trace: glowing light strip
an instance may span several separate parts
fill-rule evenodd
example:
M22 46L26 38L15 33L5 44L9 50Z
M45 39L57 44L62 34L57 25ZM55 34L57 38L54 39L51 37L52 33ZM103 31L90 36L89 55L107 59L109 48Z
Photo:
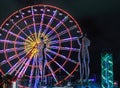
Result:
M59 49L60 47L61 50L65 50L70 51L68 50L77 51L78 53L79 49L75 48L65 47L53 46L48 47L51 49Z
M64 30L59 33L57 34L60 36L67 33L69 31L66 30ZM74 30L74 29L78 27L75 25L67 29L70 31ZM49 38L50 41L58 37L56 36L58 35L54 35L50 37Z
M13 41L9 40L0 40L1 43L5 43L14 44L24 45L24 42Z
M30 75L29 79L30 77L29 84L30 86L32 82L33 71L34 73L34 67L33 67L35 64L35 59L33 59L32 65L31 69L32 67Z
M73 63L77 64L79 62L74 61L76 60L71 60L71 59L66 57L66 56L59 54L49 49L46 50L48 51L54 54L54 55L58 55L60 57Z
M68 75L70 75L70 73L62 67L59 63L54 60L53 60L64 72ZM52 61L52 58L49 54L45 54L51 59Z
M58 81L54 73L54 72L51 67L47 59L46 52L46 50L44 51L45 55L46 64L50 71L52 75L55 80L56 83L58 83Z
M10 34L23 40L24 40L26 39L22 37L17 35L17 34L14 33L9 30L10 31L6 30L8 29L2 28L2 32L3 31Z
M30 35L32 35L34 34L30 31L32 30L29 30ZM30 38L32 39L32 40L28 42L34 41L33 37ZM34 24L33 23L33 25L34 25Z
M45 12L45 8L44 7L43 12L41 19L39 31L38 36L39 38L41 33L42 27L42 26L44 19Z
M39 71L38 67L39 69L38 65L37 61L38 63L37 59L37 55L35 55L33 59L35 59L36 64L36 68L35 75L36 76L35 79L34 88L36 88L39 81Z
M18 48L13 48L2 50L0 50L0 53L8 52L6 53L13 52L15 50L20 51L18 50L23 50L24 48L25 47L20 47Z
M15 25L25 36L31 40L33 40L20 28L13 20L9 20L14 24L12 25Z
M28 67L31 60L31 58L29 58L27 62L26 62L24 67L22 69L18 76L18 78L22 77L25 73ZM27 59L27 58L26 57L26 59Z
M65 18L57 24L53 29L56 30L62 25L62 22L63 24L66 20L67 22L68 16L65 16L67 17L63 17ZM49 33L46 34L49 36L51 36L53 33L52 29Z
M26 61L25 65L18 76L19 78L23 76L26 71L28 67L30 62L34 55L33 56L32 52L36 45L26 54L26 58L25 56L26 59L29 58L27 62Z
M47 66L49 69L51 71L52 75L56 83L58 83L57 78L55 77L55 75L51 67L49 64L47 64ZM48 63L48 62L47 62Z
M24 59L24 60L17 71L15 75L16 76L19 72L20 74L20 71L25 63L27 59Z
M37 39L36 33L37 34L36 30L35 21L34 13L33 6L31 7L32 13L32 17L34 18L32 18L34 26L35 38Z
M53 14L47 25L45 31L44 29L44 33L45 35L48 30L48 25L49 27L52 23L57 13L57 10L55 10L54 12L53 10Z
M21 65L24 61L23 57L22 59L21 59L13 66L11 68L7 73L11 74Z
M19 57L27 52L24 51L26 50L23 51L19 53L17 54L19 55L14 55L9 58L10 61L14 59L13 58Z
M59 40L52 41L51 40L50 45L59 43L59 42L63 43L71 41L74 41L78 39L78 37L70 37L72 38L67 38Z
M19 12L22 18L24 18L24 17L21 11L19 9ZM28 25L25 19L24 21L25 25Z
M23 59L19 61L13 66L12 67L7 73L11 74L20 66L23 61Z
M39 78L40 74L39 76L39 60L37 59L39 59L36 53L34 60L35 58L36 62L36 69L37 67L36 72L36 78Z
M15 67L16 69L13 70L11 74L17 69L17 71L15 75L19 74L20 71L23 66L26 63L27 59L23 59L23 61L19 65L17 68ZM17 68L18 68L18 69Z
M25 54L25 51L21 51L23 52L18 53L18 55L14 55L10 57L6 60L4 60L1 62L0 63L1 65L6 64L6 63L11 61L24 54Z
M42 77L42 73L41 64L41 59L43 58L39 58L39 62L38 60L39 66L40 74Z

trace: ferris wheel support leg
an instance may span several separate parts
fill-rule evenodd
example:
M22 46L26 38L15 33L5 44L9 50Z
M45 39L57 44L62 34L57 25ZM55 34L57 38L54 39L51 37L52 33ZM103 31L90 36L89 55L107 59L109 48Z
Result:
M83 67L84 71L84 75L83 73L84 77L84 82L87 83L86 85L88 85L88 82L90 71L89 65L90 59L89 55L88 46L90 46L90 41L85 35L82 39L82 57L84 68Z
M89 77L90 71L89 63L90 61L88 49L86 50L87 56L86 54L87 58L87 62L86 60L87 69L86 67L87 71L86 74L87 74L86 78L87 82Z
M79 71L79 78L80 76L79 81L82 86L83 85L83 81L84 71L84 65L83 61L81 57L81 46L80 39L81 37L77 39L77 42L79 46L78 58L79 64L80 62Z

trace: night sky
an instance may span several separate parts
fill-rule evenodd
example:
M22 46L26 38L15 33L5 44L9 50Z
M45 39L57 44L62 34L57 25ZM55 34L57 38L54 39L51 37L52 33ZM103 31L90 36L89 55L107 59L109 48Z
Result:
M36 4L48 4L53 5L65 10L66 11L72 15L77 21L82 29L83 32L87 34L87 36L91 41L91 45L89 49L90 51L90 56L91 60L90 64L91 74L90 76L96 75L99 80L100 76L101 70L100 71L101 65L101 53L107 52L111 52L113 54L114 68L114 79L120 81L120 0L43 0L45 1L39 0L0 0L0 24L11 14L15 11L26 6Z

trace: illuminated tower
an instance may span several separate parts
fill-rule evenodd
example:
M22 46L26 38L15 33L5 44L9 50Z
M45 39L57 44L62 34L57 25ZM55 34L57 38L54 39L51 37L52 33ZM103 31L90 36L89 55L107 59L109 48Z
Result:
M106 53L104 54L102 54L101 57L101 70L102 80L101 84L102 88L113 88L113 65L112 54Z

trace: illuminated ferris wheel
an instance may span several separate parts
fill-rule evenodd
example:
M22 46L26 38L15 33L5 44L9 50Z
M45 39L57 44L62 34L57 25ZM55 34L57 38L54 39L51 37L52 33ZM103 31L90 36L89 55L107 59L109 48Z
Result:
M24 76L28 77L29 81L28 82L29 86L31 84L36 85L44 79L48 77L52 77L54 81L54 84L57 85L61 83L65 80L72 76L80 64L78 60L78 56L80 49L79 50L79 45L77 43L78 37L82 36L82 32L78 24L73 17L63 10L59 8L53 6L47 5L32 5L34 6L29 6L19 10L14 13L6 19L0 27L0 60L1 72L4 76L7 73L11 75L15 76L18 78L20 78ZM60 72L65 76L62 78L58 77Z

